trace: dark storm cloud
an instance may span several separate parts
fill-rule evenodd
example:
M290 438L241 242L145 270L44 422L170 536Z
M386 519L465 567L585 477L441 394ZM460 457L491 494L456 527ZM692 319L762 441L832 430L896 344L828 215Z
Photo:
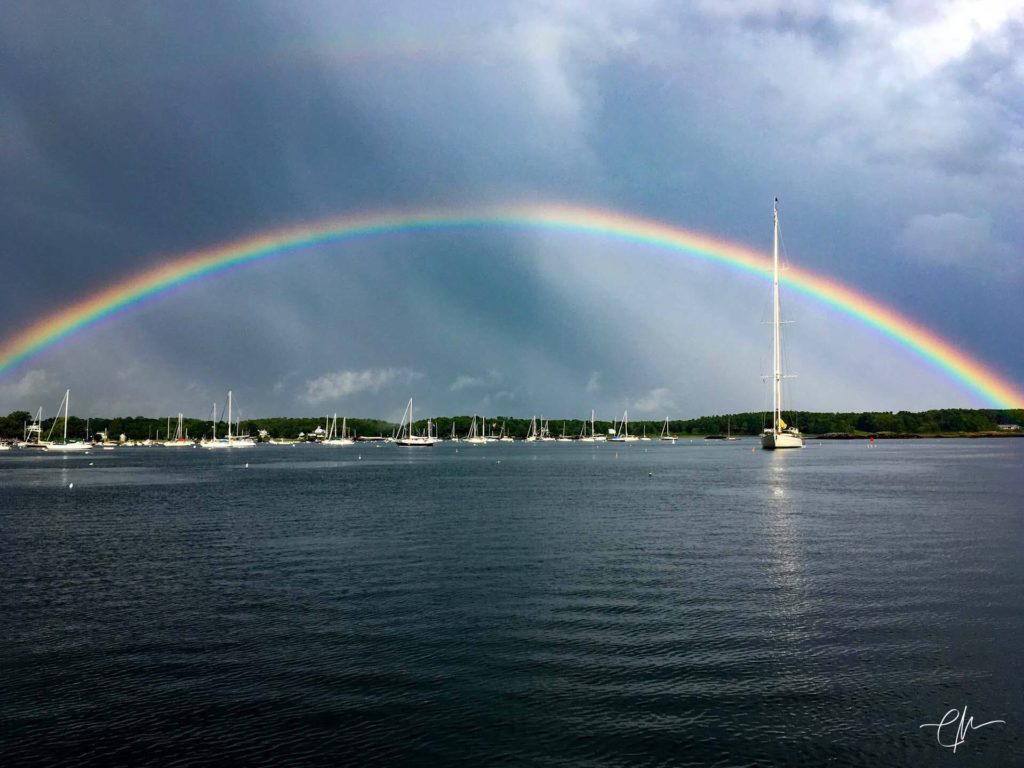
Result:
M765 248L771 217L756 208L781 193L795 262L844 279L955 336L965 346L1002 357L1011 373L1024 367L989 330L1024 331L1021 318L1006 309L1020 282L1004 269L1024 237L1013 200L1020 188L1020 25L979 19L970 41L922 26L944 22L941 12L873 4L607 2L521 3L377 3L20 4L7 8L0 34L0 173L9 181L0 192L5 279L0 311L9 328L162 258L251 233L353 211L485 202L557 199L626 210ZM206 403L245 382L249 410L286 413L311 407L308 392L335 392L354 408L384 414L414 385L438 410L574 408L687 408L687 412L748 407L757 396L759 339L747 315L759 288L724 272L593 240L480 231L466 235L389 237L312 249L195 285L47 352L2 393L3 402L74 379L83 403L180 411L184 400ZM829 381L817 391L882 403L919 401L912 362L904 379L862 393L836 370L832 349L817 356L834 366L805 372ZM846 333L837 357L863 358L874 340ZM970 269L941 245L951 229L971 250ZM936 405L957 395L940 377L925 377ZM953 317L942 297L955 292L973 307ZM820 317L826 337L836 319ZM821 341L806 328L808 348Z

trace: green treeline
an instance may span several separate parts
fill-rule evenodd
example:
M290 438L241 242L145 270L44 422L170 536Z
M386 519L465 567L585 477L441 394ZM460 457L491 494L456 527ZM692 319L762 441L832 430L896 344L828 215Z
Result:
M154 439L166 440L173 437L177 427L177 417L166 418L137 417L93 418L88 419L88 430L91 436L106 432L110 440L117 440L122 433L130 441ZM324 418L294 418L275 417L260 419L242 420L241 433L256 436L264 429L271 438L296 438L299 433L312 434L318 427L322 430L327 428ZM22 438L26 424L31 423L33 417L26 411L17 411L0 418L0 438ZM390 435L395 426L388 422L372 419L347 419L348 432L360 435ZM190 440L213 436L213 421L187 418L183 420L183 427ZM68 421L68 439L82 439L86 437L87 419L72 416ZM63 435L63 418L58 419L55 427L53 418L42 421L42 436L44 440L53 425L55 438ZM226 421L219 421L216 426L216 436L224 436L227 432ZM340 433L343 420L339 417L337 427Z
M834 433L860 434L895 433L918 434L967 433L998 431L1000 424L1024 424L1024 409L939 409L915 413L904 411L897 412L823 413L801 411L784 413L785 420L806 434L815 435ZM759 412L705 417L681 421L670 421L670 429L681 434L724 434L731 427L732 434L749 435L759 434L768 422L769 416Z
M794 412L785 414L786 421L810 435L832 433L869 434L886 432L916 434L996 432L1001 424L1024 424L1024 409L941 409L914 413L903 411L898 412L832 413ZM669 431L674 436L724 434L728 431L735 435L758 435L767 424L767 416L759 411L669 421ZM113 441L123 434L130 440L168 439L167 418L119 417L89 419L89 430L92 435L105 431ZM242 421L242 434L259 435L262 429L269 438L294 439L301 433L308 435L326 426L323 418L270 417ZM390 436L396 425L381 420L348 418L348 433L360 436ZM529 431L530 419L497 417L487 419L487 433L498 435L504 423L507 435L522 439ZM31 415L23 410L0 418L0 439L21 438ZM471 416L437 417L434 422L437 436L451 437L453 422L456 436L463 437L469 432ZM589 435L590 421L549 419L551 436L578 436L584 427ZM664 421L639 421L629 423L630 434L657 438L661 433ZM184 423L189 439L213 435L213 422L187 418ZM81 439L86 437L86 420L72 416L68 421L68 439ZM598 435L606 434L613 424L607 421L596 421L595 426ZM53 418L43 421L43 438L54 424ZM222 421L216 425L216 435L226 435L226 423ZM62 420L55 425L54 435L63 435ZM416 422L415 431L425 431L426 420ZM176 417L170 420L171 436L176 428Z

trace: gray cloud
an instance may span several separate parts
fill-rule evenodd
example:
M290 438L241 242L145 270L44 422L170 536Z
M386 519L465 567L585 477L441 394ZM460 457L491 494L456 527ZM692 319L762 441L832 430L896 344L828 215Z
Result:
M668 0L451 4L432 0L380 8L371 2L255 3L184 9L169 5L11 6L0 34L0 213L5 284L0 290L0 317L8 330L173 255L265 230L353 211L511 201L559 200L625 210L763 249L769 244L771 198L783 197L786 246L793 262L857 286L1024 379L1024 358L1004 340L1024 334L1024 318L1013 309L1024 275L1012 269L1024 231L1017 209L1024 190L1020 3L710 2L681 6ZM479 229L386 236L311 248L190 285L54 346L0 383L0 408L20 408L71 385L82 408L149 413L204 412L231 387L250 413L283 413L344 398L351 413L390 415L415 388L418 410L452 413L503 409L609 415L643 404L695 413L757 407L764 341L757 320L766 295L759 281L711 264L598 238ZM896 347L879 349L876 339L802 297L791 296L786 307L814 321L793 328L794 348L805 354L801 374L808 408L977 404L977 400ZM844 361L868 356L904 376L850 386ZM423 377L382 379L385 371L418 371ZM948 268L971 252L971 269ZM956 314L942 297L962 297ZM47 380L20 378L38 368Z
M1009 244L997 240L994 235L991 222L987 217L970 217L960 213L949 212L940 214L919 214L910 219L897 238L898 248L926 264L973 269L991 270L1003 275L1011 274L1021 268L1024 254L1015 253Z
M409 384L423 377L422 373L406 369L386 368L355 371L345 370L329 373L306 382L305 390L301 398L307 404L319 404L330 401L342 400L353 395L365 392L378 392L383 388L395 383Z

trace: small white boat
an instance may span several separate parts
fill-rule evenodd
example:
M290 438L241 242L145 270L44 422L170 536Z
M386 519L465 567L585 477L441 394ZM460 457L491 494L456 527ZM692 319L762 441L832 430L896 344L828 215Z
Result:
M527 436L525 438L525 442L534 442L539 440L539 434L536 416L533 416L531 421Z
M550 434L549 421L545 420L541 416L541 425L538 440L544 442L553 442L557 439Z
M668 441L675 445L677 438L669 434L669 419L670 418L666 417L661 434L659 440L664 441Z
M501 432L497 440L499 442L514 442L515 439L507 434L507 418L502 424Z
M606 438L602 436L597 436L595 428L595 413L592 408L590 423L590 434L586 435L586 424L583 425L578 442L590 443L605 442Z
M174 437L162 443L163 447L187 447L193 444L187 437L187 434L183 427L183 413L178 414L177 428ZM168 424L168 434L170 434L170 429Z
M486 444L487 440L479 431L477 425L477 415L474 413L467 436L463 440L462 442L472 445L481 445Z
M727 421L727 433L724 439L727 441L736 441L739 439L731 435L731 416Z
M614 442L634 442L639 440L640 438L636 436L631 436L628 431L628 409L624 413L623 419L614 434L609 439Z

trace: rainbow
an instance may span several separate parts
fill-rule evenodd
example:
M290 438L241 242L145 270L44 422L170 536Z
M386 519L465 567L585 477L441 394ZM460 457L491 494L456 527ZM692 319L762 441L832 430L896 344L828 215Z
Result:
M61 340L182 285L240 266L317 245L396 233L495 228L556 231L616 239L661 248L761 276L771 274L770 260L756 251L719 239L618 212L557 204L469 208L464 210L434 209L353 215L271 232L188 253L123 280L43 318L4 341L0 347L0 376L10 371ZM1024 392L977 360L964 353L929 330L868 297L833 280L793 266L783 274L784 284L860 321L910 349L997 408L1024 407Z

